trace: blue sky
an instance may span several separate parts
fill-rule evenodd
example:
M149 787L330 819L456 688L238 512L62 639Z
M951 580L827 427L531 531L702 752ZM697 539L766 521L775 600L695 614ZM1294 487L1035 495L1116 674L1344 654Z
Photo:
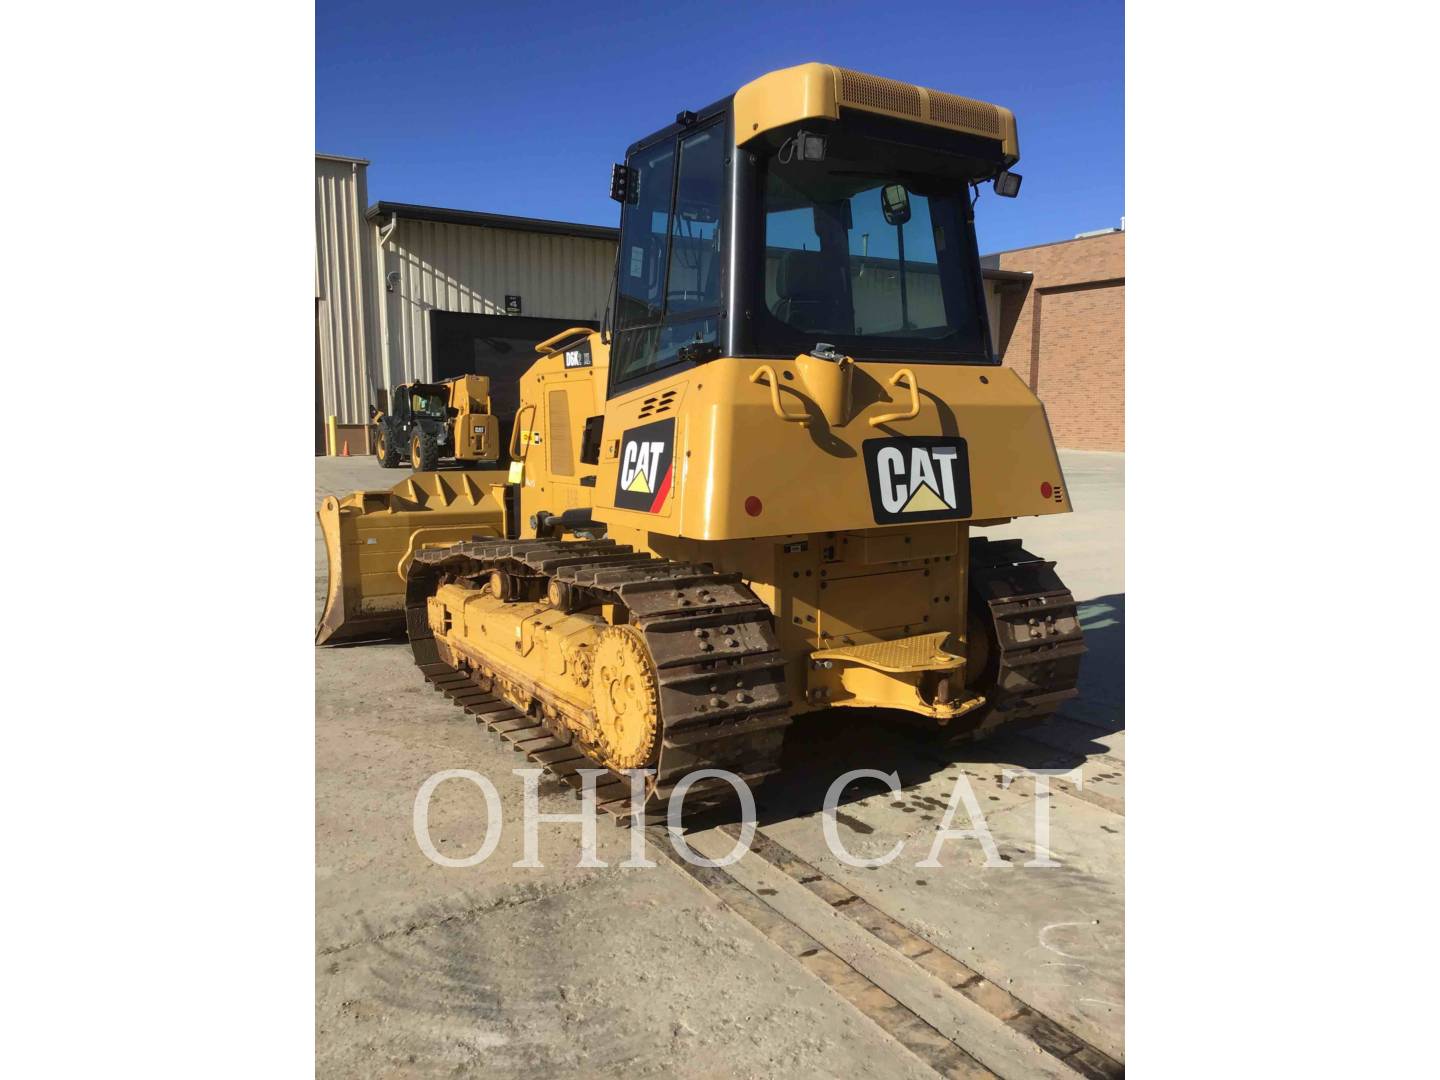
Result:
M982 252L1068 238L1078 232L1117 225L1124 211L1124 124L1123 3L1107 1L1002 3L920 0L907 3L612 3L576 2L428 5L320 0L317 5L316 150L370 159L369 198L613 225L619 209L608 198L609 167L632 141L672 121L678 110L706 105L767 71L815 59L995 102L1017 113L1025 188L1015 201L983 195L976 211Z

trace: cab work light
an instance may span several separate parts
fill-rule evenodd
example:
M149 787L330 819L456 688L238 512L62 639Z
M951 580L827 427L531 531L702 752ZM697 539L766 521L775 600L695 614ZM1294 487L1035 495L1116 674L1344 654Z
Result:
M1003 197L1012 198L1016 197L1020 190L1023 177L1007 170L1001 170L994 179L994 190L996 194Z
M794 158L803 161L824 161L826 152L826 141L823 136L801 130L795 136Z

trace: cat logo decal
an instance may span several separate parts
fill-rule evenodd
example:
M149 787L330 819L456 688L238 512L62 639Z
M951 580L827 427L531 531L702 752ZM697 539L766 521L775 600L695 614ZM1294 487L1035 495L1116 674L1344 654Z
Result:
M664 507L672 486L673 472L674 418L664 420L634 428L624 433L621 446L615 500L616 507L658 514Z
M958 437L916 437L866 440L863 446L873 517L877 524L963 519L971 516L971 494L966 440Z

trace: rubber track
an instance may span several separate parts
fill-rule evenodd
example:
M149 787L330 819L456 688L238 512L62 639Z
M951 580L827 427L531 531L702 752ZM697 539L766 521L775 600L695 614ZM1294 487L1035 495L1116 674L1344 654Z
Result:
M476 717L543 767L575 788L581 787L580 768L602 768L567 729L557 730L511 706L509 715L495 722L487 717L503 713L482 674L459 671L442 660L428 622L427 601L444 581L485 575L496 569L530 579L558 579L601 601L623 605L631 625L641 632L656 667L662 726L656 778L640 818L642 823L663 822L668 795L686 774L699 769L722 769L739 775L752 788L777 771L791 705L771 612L734 573L719 574L708 564L677 563L636 553L629 547L604 539L591 541L485 540L420 551L412 562L407 583L407 630L416 663L437 690L493 709ZM600 808L630 824L630 777L610 772L596 782ZM696 781L686 793L684 812L689 817L734 798L733 788L721 778Z

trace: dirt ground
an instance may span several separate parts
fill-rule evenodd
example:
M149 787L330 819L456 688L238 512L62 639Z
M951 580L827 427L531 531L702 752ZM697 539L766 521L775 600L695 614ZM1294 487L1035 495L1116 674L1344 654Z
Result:
M791 730L783 780L758 791L762 845L727 870L692 875L649 848L655 867L624 869L632 834L601 820L597 837L604 868L579 869L578 824L541 824L542 870L512 867L522 854L520 755L424 684L402 642L316 649L317 1069L322 1076L534 1075L725 1077L1002 1075L1007 1077L1113 1075L1123 1059L1124 710L1123 454L1061 452L1075 515L1017 522L988 536L1023 536L1035 553L1054 560L1080 604L1088 645L1080 696L1046 727L954 751L853 713L807 716ZM415 794L426 777L445 769L471 769L494 780L506 823L494 854L472 869L444 869L422 855L411 828ZM460 858L479 848L487 822L483 795L473 784L451 780L436 790L430 830L440 853ZM1006 865L991 868L974 840L947 842L936 868L918 868L961 775L971 784ZM901 793L862 783L848 789L837 817L841 839L856 856L880 855L903 841L900 857L878 869L851 868L827 850L819 810L831 779L853 767L898 772ZM316 459L317 496L389 487L406 474L381 470L371 458ZM1048 800L1052 857L1060 867L1034 867L1036 787L1028 777L1003 785L1003 769L1080 769L1084 785L1055 780ZM575 813L580 805L557 782L540 785L542 813ZM694 834L696 850L729 848L722 830ZM317 611L327 570L317 529Z

